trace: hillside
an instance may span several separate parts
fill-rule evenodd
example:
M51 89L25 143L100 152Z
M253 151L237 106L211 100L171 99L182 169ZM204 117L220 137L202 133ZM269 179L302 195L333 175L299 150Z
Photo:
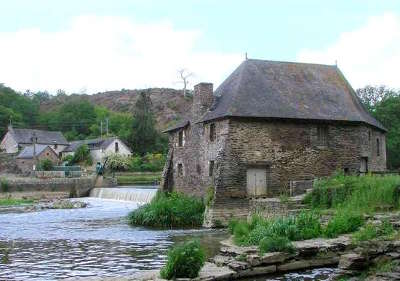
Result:
M160 129L164 129L185 117L187 114L192 102L192 96L183 97L182 90L178 90L169 88L151 88L149 89L144 89L149 91L152 102L153 108L157 121L157 127ZM139 94L142 90L123 90L119 91L111 91L99 93L91 95L82 94L82 95L75 94L71 95L60 95L52 98L48 101L41 103L41 111L49 111L61 106L67 102L77 100L84 99L90 101L93 105L103 106L113 111L118 112L131 113L133 112L133 108L138 98Z

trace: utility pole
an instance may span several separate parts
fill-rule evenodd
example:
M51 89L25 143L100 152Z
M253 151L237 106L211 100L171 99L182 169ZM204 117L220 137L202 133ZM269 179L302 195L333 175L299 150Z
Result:
M102 131L103 127L103 121L101 121L100 125L101 137L102 140L102 133L103 129Z
M37 162L36 149L37 137L35 132L33 132L32 136L33 150L34 166L34 170L36 170L37 166Z
M106 121L106 136L110 135L109 134L109 119L107 116Z

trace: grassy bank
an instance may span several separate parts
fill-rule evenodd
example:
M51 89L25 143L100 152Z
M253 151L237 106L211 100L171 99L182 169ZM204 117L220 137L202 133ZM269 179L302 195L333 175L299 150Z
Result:
M29 204L34 203L34 200L32 199L25 199L7 198L0 198L0 206L15 206L25 204Z
M119 185L142 185L140 184L147 185L158 183L161 179L161 172L126 172L122 173L116 173L115 176L117 177L117 181Z
M261 252L282 251L290 252L293 248L291 243L294 241L320 237L333 238L346 233L351 233L361 230L354 236L359 240L378 235L388 234L390 230L384 224L383 229L374 229L368 225L362 229L365 222L365 215L379 211L394 210L399 209L400 187L400 176L366 176L362 177L337 175L336 176L318 181L313 190L304 200L310 209L295 216L267 219L254 215L250 221L231 221L230 230L234 237L235 243L239 245L258 245ZM333 214L326 224L321 224L321 215L327 213Z
M128 216L128 220L131 225L158 227L168 228L181 227L197 227L202 225L203 219L203 215L205 207L202 201L196 198L184 195L184 194L175 192L168 194L158 192L157 194L149 204L146 204L131 212Z

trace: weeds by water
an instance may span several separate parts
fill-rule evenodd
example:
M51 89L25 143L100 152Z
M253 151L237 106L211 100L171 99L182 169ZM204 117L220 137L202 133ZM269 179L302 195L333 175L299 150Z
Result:
M177 227L197 227L202 225L205 206L201 200L194 197L187 196L181 193L173 192L168 194L159 191L157 194L149 204L144 205L133 211L128 216L128 220L130 224L135 225L170 228Z
M10 198L1 198L0 201L0 206L15 206L25 204L29 204L34 202L34 200L28 199L19 199L8 197Z
M1 178L0 181L0 191L6 193L4 192L8 192L9 190L9 185L7 179L3 178Z

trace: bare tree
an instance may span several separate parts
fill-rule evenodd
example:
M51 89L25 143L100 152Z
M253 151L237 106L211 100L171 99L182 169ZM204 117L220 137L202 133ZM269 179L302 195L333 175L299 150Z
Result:
M186 90L189 83L189 82L188 78L194 75L193 74L193 73L184 68L183 68L179 70L178 69L178 73L182 81L181 82L183 85L183 92L184 98L186 95Z

